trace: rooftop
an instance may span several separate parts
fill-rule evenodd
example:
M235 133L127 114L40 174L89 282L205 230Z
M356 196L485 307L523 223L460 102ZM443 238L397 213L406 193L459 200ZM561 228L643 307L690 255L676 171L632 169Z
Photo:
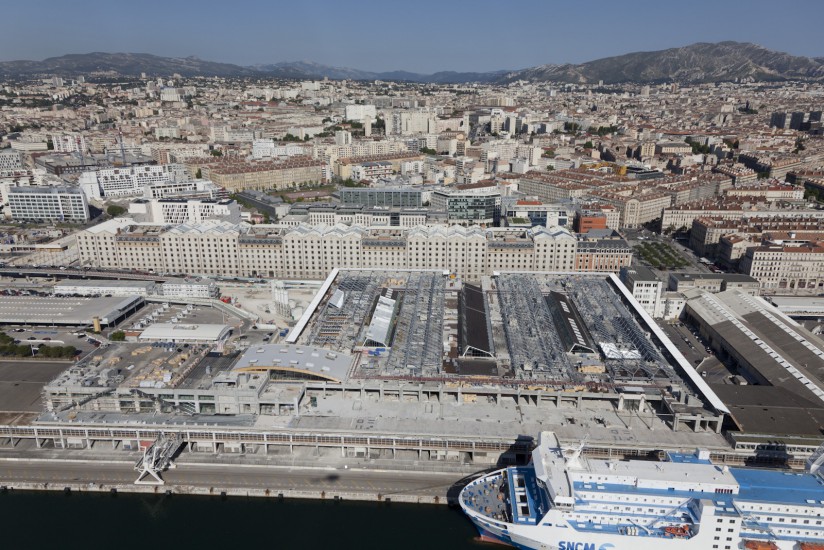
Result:
M60 297L16 296L4 296L0 303L0 324L49 325L74 325L79 326L92 325L94 317L98 317L104 325L112 323L130 309L138 307L143 303L143 299L139 297L118 297L98 298L82 297L78 298Z
M245 351L234 366L232 371L239 372L254 372L269 371L272 378L298 378L321 379L337 382L342 382L347 378L348 372L354 361L354 357L349 354L336 352L318 347L297 345L273 344L252 346Z

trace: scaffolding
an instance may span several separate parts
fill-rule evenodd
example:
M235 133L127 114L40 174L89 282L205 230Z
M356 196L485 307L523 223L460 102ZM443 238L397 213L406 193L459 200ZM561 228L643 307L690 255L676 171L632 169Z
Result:
M497 277L497 288L510 359L515 376L519 378L528 377L535 378L537 374L543 379L559 381L581 381L582 377L574 368L567 356L540 287L532 275L508 274Z
M326 300L311 331L305 341L306 345L322 347L339 351L348 351L360 344L359 335L365 319L370 312L385 276L367 272L341 272L338 288L345 294L345 299L341 307L330 307L330 300Z
M403 297L396 319L395 335L392 348L385 366L385 371L389 373L402 373L419 376L436 374L440 373L443 365L443 320L445 289L445 277L439 272L413 272L408 274L405 286L401 290Z
M567 282L566 287L579 312L584 319L595 341L601 344L613 344L618 350L635 351L641 356L638 360L624 354L603 360L613 380L636 381L660 379L679 380L675 372L636 321L606 280L597 278L587 278L586 285L577 285L578 281L574 278Z

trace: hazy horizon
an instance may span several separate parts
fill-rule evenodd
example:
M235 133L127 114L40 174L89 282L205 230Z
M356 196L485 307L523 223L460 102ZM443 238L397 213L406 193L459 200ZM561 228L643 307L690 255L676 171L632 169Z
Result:
M818 21L824 13L824 2L790 1L779 4L757 0L741 4L696 0L687 8L649 0L619 4L597 1L582 5L555 4L539 0L515 0L508 2L479 0L471 4L425 1L397 6L371 0L348 3L316 0L283 5L253 0L241 0L228 4L208 0L192 5L147 0L128 9L112 1L80 0L70 3L47 0L33 4L14 3L4 7L0 30L0 61L31 60L95 52L147 53L167 57L193 57L243 66L302 61L375 72L402 70L421 73L444 71L477 72L518 69L546 64L578 63L632 52L660 50L702 42L738 41L755 43L772 50L813 57L824 54L810 33L792 22ZM771 29L766 23L779 20L787 24Z

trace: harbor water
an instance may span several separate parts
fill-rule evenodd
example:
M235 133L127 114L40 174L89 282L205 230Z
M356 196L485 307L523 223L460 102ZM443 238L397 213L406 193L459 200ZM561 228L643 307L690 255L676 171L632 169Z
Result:
M362 549L427 550L481 550L488 546L475 540L476 531L460 511L447 506L278 499L204 497L153 495L8 491L0 495L0 516L3 525L2 548L12 550L59 548L63 550L93 550L99 548L116 548L120 550L223 548L276 548L280 550Z

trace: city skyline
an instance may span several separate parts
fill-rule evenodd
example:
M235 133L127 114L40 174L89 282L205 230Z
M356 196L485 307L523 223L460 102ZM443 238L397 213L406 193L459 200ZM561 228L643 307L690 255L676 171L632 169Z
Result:
M33 7L29 5L7 5L0 27L0 61L35 60L93 51L145 53L173 57L195 56L202 59L245 65L301 61L372 71L402 70L420 72L513 70L546 64L578 63L639 51L654 51L702 42L737 41L755 43L772 50L810 57L824 54L802 31L763 32L763 22L774 16L774 5L761 0L749 3L746 13L729 4L698 3L690 10L675 10L650 1L635 2L631 10L598 2L587 10L578 6L552 5L530 0L510 4L505 18L496 2L484 1L474 4L472 11L458 5L442 5L426 0L410 11L366 0L355 6L321 1L275 6L255 1L234 3L231 10L213 0L200 3L197 9L148 1L141 10L124 15L122 8L94 0L70 4L50 2ZM785 20L809 20L824 15L824 5L801 1L781 4ZM239 40L225 30L246 29ZM30 39L34 32L40 37L36 43ZM39 17L47 8L50 18Z

